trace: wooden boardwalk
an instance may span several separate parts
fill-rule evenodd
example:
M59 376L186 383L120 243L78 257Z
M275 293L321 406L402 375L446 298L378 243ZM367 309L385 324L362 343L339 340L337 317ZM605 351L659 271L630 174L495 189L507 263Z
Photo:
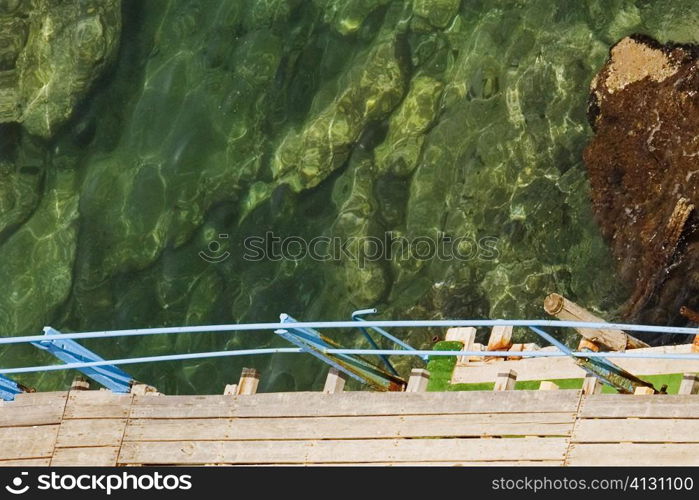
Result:
M583 395L579 390L535 391L403 393L342 392L334 394L312 393L272 393L249 395L180 396L115 394L105 391L74 391L66 392L21 394L12 402L0 402L0 465L147 465L218 464L233 465L266 464L293 465L635 465L699 465L699 395Z

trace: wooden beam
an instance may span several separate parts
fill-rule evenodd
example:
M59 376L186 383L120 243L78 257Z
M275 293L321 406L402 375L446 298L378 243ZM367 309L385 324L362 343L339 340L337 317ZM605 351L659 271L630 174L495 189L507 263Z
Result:
M90 389L90 382L86 378L78 376L74 378L70 388L71 391L82 391Z
M588 395L597 394L601 393L602 388L602 384L598 378L588 373L585 377L582 388L583 394Z
M496 326L492 328L487 346L487 350L492 351L504 351L509 350L512 346L512 338L513 326Z
M258 388L260 378L260 374L256 369L250 368L243 368L241 374L238 386L238 395L251 395L256 393Z
M677 394L699 394L699 375L695 373L685 373L684 375Z
M463 345L462 350L469 351L473 350L473 345L475 341L476 328L472 327L458 327L454 328L448 328L445 340L459 342ZM470 359L466 356L459 356L457 359L457 364L467 364Z
M510 371L498 373L497 377L495 382L494 391L501 391L514 390L516 382L517 376L517 372L514 370L508 370Z
M430 376L430 372L425 369L413 369L410 376L405 392L426 392Z
M584 337L596 344L600 344L611 350L622 351L628 348L631 349L648 347L648 344L620 330L610 329L585 329L581 328L576 330ZM606 321L591 313L582 307L558 294L554 293L547 296L544 302L544 308L548 314L556 317L561 320L592 322L598 322L602 323Z
M323 391L324 393L329 394L339 393L343 391L346 381L347 376L342 372L333 367L331 367L327 375Z

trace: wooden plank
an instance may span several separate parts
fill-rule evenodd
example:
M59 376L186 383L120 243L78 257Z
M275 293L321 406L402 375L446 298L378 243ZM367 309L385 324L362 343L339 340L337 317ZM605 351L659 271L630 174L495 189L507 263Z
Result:
M99 446L118 446L121 442L127 419L75 419L71 420L64 420L60 426L56 443L56 447L76 447Z
M20 427L4 428L0 429L0 460L9 460L31 458L40 458L49 457L52 455L59 425L43 425L32 427Z
M699 443L699 418L693 419L582 419L578 421L572 441L593 443L600 442L645 442L668 443Z
M554 357L550 358L534 358L504 361L493 363L471 363L466 366L456 364L450 383L483 383L492 382L499 372L514 369L518 374L518 381L572 378L583 378L587 374L583 369L576 365L570 357ZM624 369L636 375L666 374L690 372L699 372L699 360L661 359L613 358L609 359ZM633 350L636 353L660 353L689 354L691 350L690 344Z
M343 463L341 462L322 465L332 467L433 467L456 467L460 466L479 467L488 467L523 466L542 467L563 466L565 461L559 460L533 461L521 460L523 461L494 461L490 462L484 461L479 461L465 462L461 461L441 462L437 461L433 462L384 462L362 463ZM276 466L285 467L296 467L313 466L316 464L275 464ZM253 464L251 465L242 465L245 466L265 466L262 464ZM236 465L220 464L228 466L237 467Z
M64 399L68 393L67 391L57 391L55 392L46 392L24 393L17 394L14 400L8 404L27 405L46 404L50 401Z
M613 466L617 465L648 466L668 466L699 465L699 444L659 444L637 443L610 443L606 444L575 444L571 446L567 461L568 465L577 466Z
M136 395L133 399L130 414L132 418L198 418L221 417L235 417L235 401L240 398L225 395L189 396L165 396L153 397ZM256 399L261 396L258 395L248 399Z
M285 416L344 416L377 415L499 413L521 413L572 412L576 411L581 391L558 391L554 393L542 393L538 391L516 391L496 393L489 391L466 391L462 392L391 393L352 392L332 395L325 395L318 393L280 393L260 394L252 398L238 398L234 416L247 417L280 416L281 407Z
M328 395L318 392L266 393L243 397L219 396L164 396L153 398L135 396L131 411L131 418L154 418L273 417L284 416L293 417L428 414L475 413L520 413L573 412L577 410L580 391L563 390L547 393L536 391L513 391L506 393L495 393L487 391L404 393L346 392Z
M562 460L568 443L566 438L548 438L524 439L430 439L283 441L226 441L222 442L208 441L186 442L124 442L118 460L119 464L235 464L320 463L423 462L437 461L444 462L543 460Z
M519 414L495 414L346 417L267 418L160 420L132 420L126 428L124 441L184 441L207 440L252 440L331 439L447 437L512 436L516 435L561 436L571 435L575 413Z
M584 397L580 413L580 418L624 418L628 417L645 418L699 418L699 395L664 395L660 396L654 395L643 396L639 395L598 394Z
M56 424L60 423L66 402L67 393L54 393L50 398L25 398L15 401L3 403L0 407L0 427L30 426Z
M35 459L27 459L5 460L0 460L0 467L42 467L49 466L50 462L50 458L37 458Z
M508 350L512 345L512 340L513 326L494 326L492 329L487 346L487 350L492 351Z
M86 447L84 448L60 448L56 450L51 461L51 466L116 466L119 447Z
M116 394L109 391L76 391L69 395L64 417L66 419L110 418L124 418L128 417L132 401L134 396L131 394Z
M648 347L648 344L632 336L621 330L613 329L591 329L582 328L576 329L581 336L596 344L602 344L612 350L622 351L627 348L633 348ZM561 320L579 321L586 322L605 323L606 321L591 313L582 307L558 294L554 293L546 297L544 303L544 308L548 314L556 317Z

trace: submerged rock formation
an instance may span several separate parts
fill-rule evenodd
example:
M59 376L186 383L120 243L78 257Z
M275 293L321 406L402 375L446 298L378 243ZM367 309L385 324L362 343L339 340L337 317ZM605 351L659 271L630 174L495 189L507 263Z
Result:
M77 2L65 2L61 0L5 0L0 3L0 123L19 122L32 134L45 138L52 137L57 128L70 118L77 103L116 55L121 29L121 0L89 0Z
M676 320L683 304L695 308L699 301L699 239L696 233L695 208L699 202L699 47L672 43L662 45L651 38L635 35L621 40L611 49L609 59L592 83L588 113L595 135L584 154L591 184L593 205L597 219L617 261L621 280L631 284L633 292L623 308L628 319L662 323Z

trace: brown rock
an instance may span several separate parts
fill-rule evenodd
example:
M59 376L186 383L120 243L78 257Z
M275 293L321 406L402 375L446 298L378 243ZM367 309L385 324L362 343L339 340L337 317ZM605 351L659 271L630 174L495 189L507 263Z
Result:
M622 284L631 288L631 294L623 310L625 319L658 323L681 321L679 310L682 305L696 307L699 302L699 238L695 231L697 219L694 209L699 199L699 49L693 45L662 44L645 36L635 35L623 39L611 49L608 61L592 82L588 113L595 135L583 153L591 184L594 213L618 263Z

